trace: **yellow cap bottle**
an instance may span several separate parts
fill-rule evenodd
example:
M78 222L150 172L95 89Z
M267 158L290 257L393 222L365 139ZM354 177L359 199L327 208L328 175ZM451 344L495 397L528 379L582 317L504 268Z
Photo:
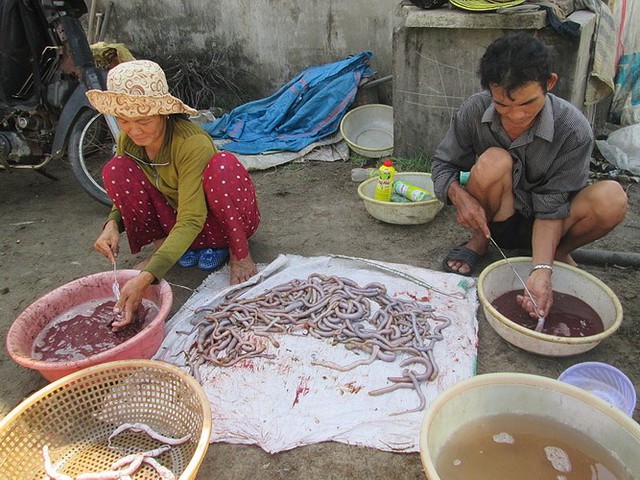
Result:
M383 164L379 167L378 176L378 181L376 187L374 198L381 201L390 201L392 192L392 185L396 172L392 162L390 159L386 159Z

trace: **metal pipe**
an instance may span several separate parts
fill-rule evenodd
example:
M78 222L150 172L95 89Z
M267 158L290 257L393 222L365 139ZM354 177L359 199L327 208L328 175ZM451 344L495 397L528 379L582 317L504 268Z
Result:
M595 265L615 265L625 267L629 267L640 268L640 254L629 252L611 251L592 249L587 249L581 248L572 252L571 256L576 262L581 263Z
M362 88L366 89L391 81L393 78L392 74L378 79L373 80L364 84Z
M98 11L95 15L96 17L95 22L95 26L94 28L95 32L93 40L93 44L99 41L99 33L100 32L102 27L102 23L103 13L99 12Z
M97 41L104 41L104 39L110 20L113 8L114 8L114 2L110 1L106 7L99 35Z
M88 22L87 35L87 40L90 45L94 43L94 37L95 39L94 30L94 25L95 17L97 6L97 0L92 0L90 5Z

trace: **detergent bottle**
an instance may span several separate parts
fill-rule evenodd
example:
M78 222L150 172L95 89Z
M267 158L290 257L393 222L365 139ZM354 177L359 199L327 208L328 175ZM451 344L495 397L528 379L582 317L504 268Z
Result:
M378 179L375 192L374 199L382 201L390 201L392 192L392 185L396 172L393 163L390 159L386 159L383 164L379 167L378 174Z
M395 180L392 184L392 192L404 196L409 200L413 202L419 202L427 200L431 197L431 193L427 190L412 184L399 180Z

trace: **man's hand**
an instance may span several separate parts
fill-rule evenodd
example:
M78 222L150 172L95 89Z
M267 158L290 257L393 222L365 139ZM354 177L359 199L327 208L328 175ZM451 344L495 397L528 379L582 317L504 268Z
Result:
M486 238L490 238L491 234L487 223L486 212L479 202L461 186L458 182L454 182L449 189L449 197L456 210L456 214L457 222L461 225L468 228L481 231Z
M553 265L556 249L562 235L562 219L535 219L533 224L532 243L532 263L536 265L541 264ZM552 278L552 269L537 269L532 272L527 280L527 287L533 296L538 308L537 314L531 301L523 298L522 302L519 301L520 305L534 318L543 317L544 319L548 315L553 303Z
M534 270L526 281L527 288L533 297L538 308L537 312L531 299L527 294L517 297L518 304L533 318L546 318L550 310L553 303L553 296L551 276L551 270Z
M152 284L155 278L151 273L143 271L136 276L125 283L121 289L120 299L116 304L114 308L117 318L112 324L112 328L113 332L121 330L134 321L136 313L142 301L144 291L148 286Z
M94 249L101 253L113 263L119 252L119 247L120 235L117 222L113 220L107 222L98 238L94 244Z

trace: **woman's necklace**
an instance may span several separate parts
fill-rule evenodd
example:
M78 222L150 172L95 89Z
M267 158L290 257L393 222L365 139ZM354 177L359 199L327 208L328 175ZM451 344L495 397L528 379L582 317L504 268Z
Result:
M164 139L167 133L167 122L163 122L162 127L161 135L159 135L160 140L159 145L150 145L141 148L148 160L143 159L127 151L124 153L140 163L151 167L152 169L154 181L156 188L159 188L159 174L156 167L169 165L169 161L160 163L154 162L155 159L161 150L164 143ZM164 117L168 120L169 117Z
M169 165L169 161L161 163L155 163L152 161L148 161L141 158L127 151L124 152L124 153L135 160L140 163L151 167L152 169L154 183L157 189L159 186L159 174L156 167Z

